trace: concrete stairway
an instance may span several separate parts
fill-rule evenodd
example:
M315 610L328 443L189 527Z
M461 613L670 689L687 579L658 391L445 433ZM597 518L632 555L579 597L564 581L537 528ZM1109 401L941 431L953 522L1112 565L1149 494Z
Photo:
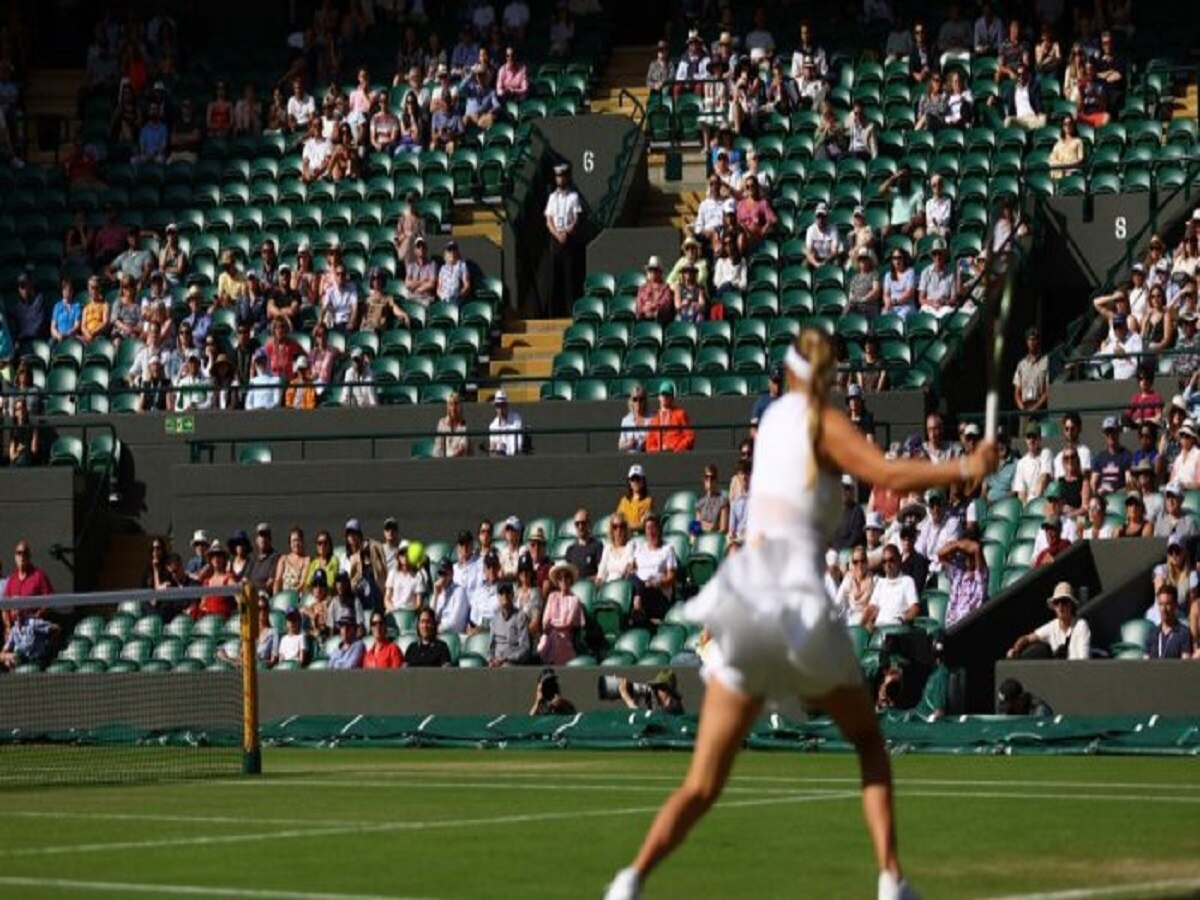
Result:
M451 224L455 237L481 236L500 247L502 240L501 211L497 208L474 206L453 206L451 213Z
M78 126L78 103L79 93L84 83L84 69L35 69L30 74L25 96L32 129L34 116L46 114L64 115L69 124L69 135L75 134ZM31 134L28 162L39 164L53 164L56 160L52 151L39 151L36 145L36 135ZM60 162L69 151L69 147L61 147L59 157Z
M649 46L626 46L614 48L608 63L591 97L590 105L593 112L633 116L635 107L627 101L620 105L620 93L622 89L633 95L644 109L648 101L649 91L645 84L645 77L648 65L654 55L654 48Z
M553 357L561 351L563 332L571 323L571 319L511 319L506 325L500 339L499 347L493 350L488 374L492 378L550 378ZM511 402L536 402L539 398L539 384L532 382L505 386ZM492 387L480 390L480 400L490 400L495 391Z

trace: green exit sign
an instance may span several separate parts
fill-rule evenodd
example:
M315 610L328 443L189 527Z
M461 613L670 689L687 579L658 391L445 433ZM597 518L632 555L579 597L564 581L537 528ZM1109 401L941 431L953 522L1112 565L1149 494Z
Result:
M169 415L165 417L165 432L169 435L190 435L195 433L195 421L193 416L189 415Z

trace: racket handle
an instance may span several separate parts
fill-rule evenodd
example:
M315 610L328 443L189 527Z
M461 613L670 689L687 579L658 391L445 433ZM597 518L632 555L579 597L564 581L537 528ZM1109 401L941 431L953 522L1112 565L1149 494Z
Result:
M999 400L998 392L994 389L987 392L985 403L985 437L989 440L995 439L998 424Z

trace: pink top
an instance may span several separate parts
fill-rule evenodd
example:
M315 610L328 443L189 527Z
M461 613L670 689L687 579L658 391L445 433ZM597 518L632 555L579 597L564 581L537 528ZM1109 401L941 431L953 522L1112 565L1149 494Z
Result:
M583 627L585 620L583 609L578 597L573 594L556 591L549 595L543 614L543 638L539 646L539 653L543 663L551 665L563 665L575 657L574 636L576 630Z
M10 575L5 586L3 596L10 598L21 598L48 595L53 593L53 589L48 578L42 570L33 566L23 577L15 568Z
M527 68L522 64L514 68L506 64L499 69L497 78L496 93L498 97L503 98L510 94L524 95L528 90Z
M769 204L765 199L755 201L747 197L741 200L737 205L737 220L742 227L756 233L763 233L778 220Z
M349 104L351 112L356 112L365 113L369 111L371 105L370 88L357 87L351 93L349 99Z

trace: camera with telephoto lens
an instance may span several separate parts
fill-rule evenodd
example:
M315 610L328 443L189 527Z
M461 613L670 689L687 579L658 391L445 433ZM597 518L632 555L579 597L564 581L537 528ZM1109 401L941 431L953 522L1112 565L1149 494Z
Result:
M620 685L621 679L617 676L608 675L597 677L598 699L605 701L614 701L621 700ZM629 693L635 701L649 701L653 695L653 689L647 684L629 681L628 686Z
M549 702L559 696L561 692L559 682L557 676L553 668L546 668L540 673L538 681L541 699L545 702Z

